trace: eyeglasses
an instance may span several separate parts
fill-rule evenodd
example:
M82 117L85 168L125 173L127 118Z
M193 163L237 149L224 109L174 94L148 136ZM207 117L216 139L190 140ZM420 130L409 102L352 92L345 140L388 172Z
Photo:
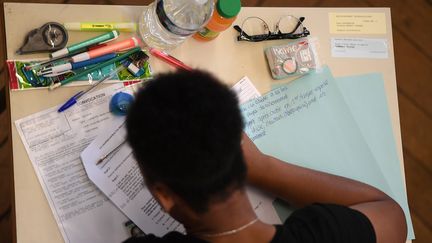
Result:
M245 19L242 23L241 27L237 25L234 26L234 29L240 33L236 40L240 41L244 41L257 42L268 40L287 39L296 39L308 36L310 33L308 29L303 26L304 17L297 18L291 15L287 15L281 17L278 21L273 32L270 29L268 24L264 20L259 17L249 17Z

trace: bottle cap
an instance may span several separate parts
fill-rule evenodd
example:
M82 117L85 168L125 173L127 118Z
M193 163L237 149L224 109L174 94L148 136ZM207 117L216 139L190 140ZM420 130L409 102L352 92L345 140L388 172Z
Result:
M216 5L218 13L223 17L226 18L232 18L236 16L240 11L241 7L241 1L239 0L218 0Z

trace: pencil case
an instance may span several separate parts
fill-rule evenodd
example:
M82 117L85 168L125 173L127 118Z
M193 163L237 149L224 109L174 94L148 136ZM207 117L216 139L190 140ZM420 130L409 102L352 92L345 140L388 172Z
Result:
M6 64L8 68L10 80L9 81L9 86L11 91L20 90L35 89L48 88L53 83L57 83L74 75L74 73L83 71L90 66L75 70L73 72L61 74L59 76L49 77L45 77L36 75L36 70L26 70L25 67L41 61L39 60L30 61L26 60L21 61L17 60L7 60ZM139 52L136 54L131 56L128 65L128 70L123 70L117 73L118 74L106 82L108 83L123 82L124 84L128 84L150 78L153 76L150 65L147 59L138 60L137 56L146 54ZM89 85L94 80L99 80L117 68L122 63L118 62L107 66L106 66L87 75L69 84L70 85ZM65 61L60 61L53 64L58 65L63 64Z

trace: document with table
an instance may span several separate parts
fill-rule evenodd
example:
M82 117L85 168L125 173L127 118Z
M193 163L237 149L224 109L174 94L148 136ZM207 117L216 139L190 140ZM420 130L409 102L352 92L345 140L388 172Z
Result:
M127 233L122 225L129 219L117 209L109 200L88 178L80 159L80 154L100 132L104 130L103 124L114 118L108 108L108 103L112 94L123 88L123 84L116 84L107 88L91 93L83 98L77 105L62 113L57 112L58 106L15 121L15 125L23 142L56 220L65 242L108 242L106 237L109 236L109 242L120 242L127 238Z

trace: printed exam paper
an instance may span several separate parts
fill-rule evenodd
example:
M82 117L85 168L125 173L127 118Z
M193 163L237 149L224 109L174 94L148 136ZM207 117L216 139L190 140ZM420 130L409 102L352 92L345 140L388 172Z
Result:
M57 112L58 106L34 114L16 121L15 124L55 218L65 242L94 242L98 243L113 242L121 242L129 236L123 226L124 222L128 221L127 217L111 203L109 199L89 180L80 159L80 154L102 130L104 122L114 119L108 109L108 104L112 94L123 88L123 84L116 84L86 95L74 106L62 113Z

